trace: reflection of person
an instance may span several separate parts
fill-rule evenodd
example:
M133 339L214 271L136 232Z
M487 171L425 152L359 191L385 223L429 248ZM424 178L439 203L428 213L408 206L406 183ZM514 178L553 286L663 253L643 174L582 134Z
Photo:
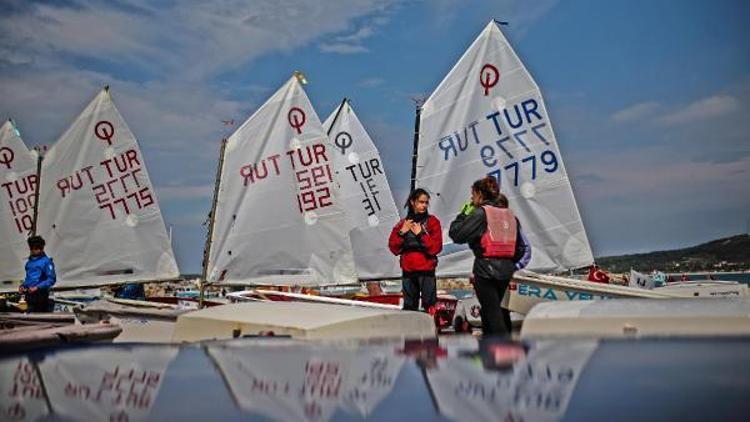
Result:
M526 357L527 349L522 343L512 342L507 340L503 341L496 338L483 338L479 340L479 349L478 353L484 368L489 370L498 371L506 371L512 369L515 364Z
M430 196L424 189L416 189L410 195L407 201L408 213L406 217L398 222L394 227L389 238L389 248L394 255L400 255L400 264L403 274L403 310L418 310L419 300L421 295L423 309L432 313L437 302L435 271L438 261L437 256L442 249L442 229L439 221L435 216L429 215L428 208Z
M475 181L471 189L471 202L465 204L463 208L451 225L449 233L452 240L457 244L468 243L475 256L473 270L475 291L481 307L480 314L482 322L483 333L490 335L501 335L510 333L510 312L500 307L502 300L514 272L526 266L531 259L531 246L521 232L520 223L509 209L507 198L499 190L496 179L491 176Z
M25 294L29 312L49 312L49 294L50 288L56 283L56 275L53 261L44 253L45 242L43 238L39 236L32 236L27 240L30 251L30 255L25 266L26 275L23 283L19 288L19 292Z

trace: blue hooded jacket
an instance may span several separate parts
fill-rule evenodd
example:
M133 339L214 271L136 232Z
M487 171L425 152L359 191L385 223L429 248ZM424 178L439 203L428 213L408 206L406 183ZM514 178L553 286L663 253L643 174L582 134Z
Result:
M22 286L26 288L36 287L40 289L49 289L56 283L56 275L53 261L45 254L34 256L30 256L25 266L26 276Z

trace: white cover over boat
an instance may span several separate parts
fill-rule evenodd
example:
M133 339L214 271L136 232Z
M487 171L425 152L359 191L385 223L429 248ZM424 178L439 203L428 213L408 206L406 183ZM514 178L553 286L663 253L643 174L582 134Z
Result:
M432 317L425 313L302 302L248 302L208 308L179 315L171 341L195 341L211 339L224 339L247 335L261 335L272 332L276 335L285 335L301 339L351 339L374 338L435 338L435 329Z
M333 177L332 154L328 138L299 80L293 76L264 104L228 138L224 154L207 266L207 281L223 283L317 285L355 283L357 278L343 210L337 187Z
M35 205L37 155L36 151L30 152L22 140L18 131L11 120L7 120L0 128L0 281L23 280L25 275L24 264L29 254L26 240L31 232L33 225L33 209Z
M47 254L56 261L57 287L91 286L130 281L172 279L180 276L154 190L146 169L145 162L137 141L112 101L109 91L106 87L89 104L47 153L43 162L38 231L47 241Z
M537 271L552 272L587 266L593 263L593 257L544 102L539 88L493 20L486 27L425 103L421 111L416 179L417 186L427 189L432 195L430 211L440 219L446 228L470 197L470 187L474 181L488 175L496 177L533 248L532 259L528 268ZM439 276L467 276L471 271L473 254L466 246L449 243L444 246L438 269Z
M541 303L534 307L526 317L521 331L521 338L596 337L695 336L750 336L750 302L745 298L705 298L700 300L690 299L670 299L662 300L640 299L625 299L601 301L549 302Z
M399 216L378 150L351 106L347 99L326 119L323 125L330 137L333 166L340 188L340 198L346 213L350 238L357 272L360 279L370 279L400 277L401 271L397 260L388 249L388 240L392 226L398 221Z

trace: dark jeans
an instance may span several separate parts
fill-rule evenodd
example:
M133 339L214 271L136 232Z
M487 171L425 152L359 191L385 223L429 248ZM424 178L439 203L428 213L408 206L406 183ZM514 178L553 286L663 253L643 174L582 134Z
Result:
M35 293L27 292L25 293L25 297L27 304L28 308L28 312L49 312L49 289L38 289Z
M510 333L510 312L501 308L501 303L506 290L509 284L510 280L500 280L484 278L475 276L474 288L481 307L480 313L482 324L483 335L506 335Z
M437 303L436 280L434 272L414 272L403 274L402 284L403 296L403 309L408 310L417 311L419 307L420 292L422 301L422 308L426 311Z

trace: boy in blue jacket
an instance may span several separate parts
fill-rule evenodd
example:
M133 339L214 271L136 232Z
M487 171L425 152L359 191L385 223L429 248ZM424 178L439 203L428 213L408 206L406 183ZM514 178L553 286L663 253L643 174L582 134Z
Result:
M41 236L32 236L27 240L30 251L30 255L25 267L26 274L24 282L19 288L19 292L25 295L29 312L49 312L49 294L50 288L56 283L56 275L53 261L44 253L45 241Z

